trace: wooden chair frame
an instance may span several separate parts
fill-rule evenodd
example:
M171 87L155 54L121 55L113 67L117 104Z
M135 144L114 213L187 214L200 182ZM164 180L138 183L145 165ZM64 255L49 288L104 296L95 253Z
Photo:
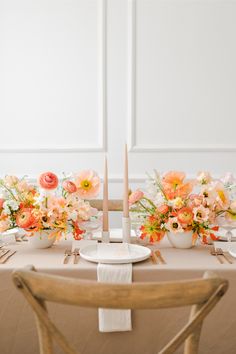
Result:
M26 269L13 271L13 280L17 288L21 291L32 308L36 317L40 348L40 354L53 354L53 339L63 349L66 354L78 354L78 352L73 348L51 320L48 314L45 301L55 302L83 307L94 308L135 309L156 309L191 306L189 321L163 349L158 354L167 354L174 353L177 348L185 341L184 354L196 354L198 349L202 325L205 318L225 293L228 287L228 281L217 276L211 272L205 272L204 277L201 279L171 282L147 283L119 284L111 284L80 280L72 278L68 278L36 272L32 265Z
M108 207L109 211L122 211L123 209L123 201L121 200L115 199L117 200L109 200L108 203ZM101 199L94 199L89 201L92 207L93 207L101 211L103 206L103 200Z

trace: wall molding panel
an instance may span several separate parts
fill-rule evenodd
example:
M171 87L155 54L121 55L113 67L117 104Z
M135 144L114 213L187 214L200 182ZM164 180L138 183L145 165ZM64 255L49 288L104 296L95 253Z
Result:
M137 39L137 4L145 0L128 0L128 97L127 122L128 120L127 129L128 134L127 139L129 147L129 151L135 153L157 153L161 152L165 153L172 152L177 153L182 152L186 153L203 152L215 153L220 152L236 152L236 143L232 143L222 144L218 143L200 144L186 144L182 145L173 143L174 144L139 144L137 140L137 96L136 92L137 88ZM199 0L200 4L201 0Z
M106 60L107 54L107 0L97 0L98 8L97 14L98 22L97 30L99 54L97 58L98 66L98 88L97 86L98 94L98 118L97 143L85 145L79 142L79 135L78 138L78 144L73 144L70 146L61 146L56 143L54 147L42 146L36 147L28 146L27 143L23 146L18 147L15 143L9 142L9 147L0 146L0 153L25 153L29 154L36 153L88 153L103 152L107 151L107 89L106 85L107 75L106 76L107 68L107 64Z

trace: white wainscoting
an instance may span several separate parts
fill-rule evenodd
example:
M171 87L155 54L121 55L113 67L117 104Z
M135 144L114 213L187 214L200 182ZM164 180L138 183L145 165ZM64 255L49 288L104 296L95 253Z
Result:
M129 147L129 166L132 188L143 185L146 174L155 168L160 171L173 169L184 170L193 176L198 170L209 170L219 176L228 171L236 172L236 118L236 44L235 40L236 26L236 0L29 0L0 0L0 119L1 123L0 164L1 175L13 173L20 175L28 174L33 178L43 171L50 170L56 173L75 171L92 167L102 175L104 153L108 154L110 181L110 193L112 198L122 198L123 145L127 140Z

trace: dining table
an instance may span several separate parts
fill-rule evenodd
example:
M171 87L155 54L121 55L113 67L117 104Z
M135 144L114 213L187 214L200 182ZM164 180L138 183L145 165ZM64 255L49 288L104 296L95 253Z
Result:
M4 264L0 264L0 354L39 354L39 347L34 315L26 300L16 288L12 280L12 271L32 265L40 272L78 279L97 280L97 264L83 259L80 256L76 265L71 258L67 264L63 263L65 250L72 247L74 241L79 248L80 241L75 241L62 239L47 249L34 249L29 247L28 242L18 242L7 246L17 252ZM158 352L178 331L188 320L190 307L153 310L138 310L132 311L132 331L104 333L98 331L98 309L88 309L53 303L48 303L48 309L51 317L61 331L77 349L82 354L153 354ZM132 265L132 282L155 282L184 280L202 277L205 271L210 270L229 280L229 288L225 295L207 317L204 322L200 341L199 354L206 354L236 354L236 259L231 263L219 263L218 258L210 254L210 246L199 244L190 249L177 249L172 247L166 238L157 245L167 264L154 264L150 258ZM55 346L55 353L63 353L60 349ZM181 346L176 353L183 353L183 346Z

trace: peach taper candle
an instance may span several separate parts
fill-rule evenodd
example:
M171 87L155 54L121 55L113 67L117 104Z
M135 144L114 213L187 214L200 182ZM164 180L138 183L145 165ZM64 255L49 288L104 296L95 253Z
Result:
M123 201L123 213L122 224L123 238L123 242L130 243L131 241L131 236L130 238L131 230L131 226L129 214L129 191L128 172L128 159L127 144L125 144L124 163L124 182Z
M108 204L108 174L107 161L107 157L105 157L104 164L104 172L103 191L103 221L102 238L102 242L109 242L109 222L108 209L109 211Z

